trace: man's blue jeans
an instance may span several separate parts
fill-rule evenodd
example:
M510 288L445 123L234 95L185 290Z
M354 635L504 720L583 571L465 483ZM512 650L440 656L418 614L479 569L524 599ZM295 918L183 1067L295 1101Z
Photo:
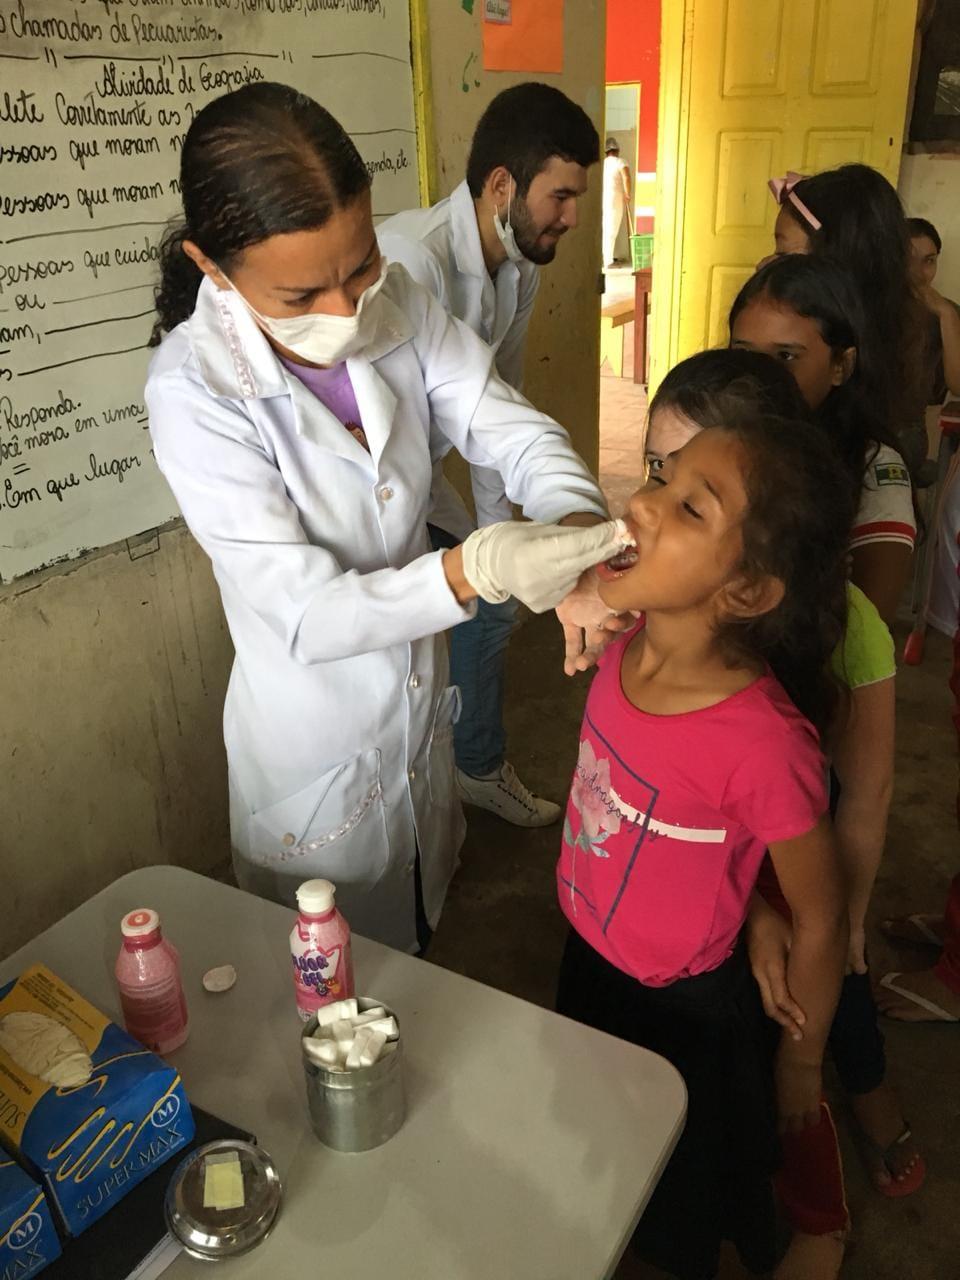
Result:
M454 746L457 768L474 777L489 775L500 768L505 759L506 735L503 723L503 707L506 649L510 635L517 622L518 603L511 598L502 604L492 605L480 600L475 618L452 628L449 634L451 681L460 687L462 703L461 715L454 729ZM457 538L431 525L428 529L434 551L458 546Z

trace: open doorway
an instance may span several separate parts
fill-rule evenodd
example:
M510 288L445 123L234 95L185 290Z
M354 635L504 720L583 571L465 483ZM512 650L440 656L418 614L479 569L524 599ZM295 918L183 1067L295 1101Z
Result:
M619 510L641 475L642 439L646 413L646 386L649 363L649 304L652 282L660 56L661 0L607 0L604 191L602 258L604 281L600 327L600 479L612 509ZM619 166L624 185L616 178Z
M633 189L638 167L638 138L642 84L606 84L605 89L605 119L604 130L602 254L608 293L620 283L621 274L629 271L631 263L631 247L630 238L634 231L634 210Z

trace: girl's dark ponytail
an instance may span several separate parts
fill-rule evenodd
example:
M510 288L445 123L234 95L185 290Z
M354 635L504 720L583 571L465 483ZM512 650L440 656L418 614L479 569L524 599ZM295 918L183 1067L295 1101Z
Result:
M720 641L735 654L745 654L766 661L797 707L823 735L834 725L841 692L829 669L829 660L842 638L846 624L848 546L855 508L851 487L828 436L814 423L759 416L741 401L739 407L723 395L717 414L739 441L747 456L746 479L748 510L743 523L743 553L740 569L747 577L773 575L784 584L784 598L775 610L751 619L730 618L721 625Z
M789 199L782 207L809 235L811 254L834 263L853 277L864 301L867 334L876 352L880 403L896 436L922 418L925 408L925 354L928 326L926 313L913 287L909 271L909 243L905 216L896 190L880 172L858 162L822 172L797 182L793 192L822 224L813 228Z
M148 345L158 346L165 332L169 332L193 313L203 273L183 251L183 242L190 237L186 224L182 222L167 229L160 243L160 282L155 292L155 303L158 317L154 325Z

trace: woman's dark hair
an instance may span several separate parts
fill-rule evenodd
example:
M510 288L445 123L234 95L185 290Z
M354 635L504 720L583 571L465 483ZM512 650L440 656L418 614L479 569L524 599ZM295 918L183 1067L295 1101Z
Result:
M827 433L808 418L792 378L770 356L744 351L726 350L701 353L677 365L663 381L650 409L672 406L700 428L720 428L736 437L747 457L744 478L748 502L742 528L743 550L738 570L749 578L772 575L784 582L784 598L773 611L752 619L729 618L721 623L718 637L730 661L746 658L766 661L801 712L823 733L833 722L839 699L838 686L829 673L829 659L843 636L847 613L847 553L855 507L851 489Z
M499 166L505 166L515 180L519 196L525 197L533 180L554 156L588 167L600 159L600 140L596 129L583 109L555 87L536 82L527 82L504 90L493 99L483 113L475 129L466 170L466 180L472 197L479 197L489 174Z
M766 354L736 348L718 348L705 351L683 361L668 372L660 384L649 406L649 417L660 409L670 408L694 423L699 424L703 415L710 415L713 397L720 391L740 395L755 407L756 412L775 417L797 420L809 418L809 411L794 379L782 364Z
M833 388L814 416L830 434L857 498L861 492L866 471L882 443L899 450L898 438L888 416L885 395L887 371L872 328L867 322L860 294L851 275L828 260L807 255L791 255L775 258L751 277L740 290L728 314L731 336L738 317L752 302L764 297L814 322L834 357L853 347L857 358L848 380Z
M908 217L907 221L908 237L912 239L923 237L929 238L934 245L938 254L942 253L942 242L941 237L935 226L929 221L921 217Z
M883 175L866 165L852 163L798 181L792 191L822 225L816 229L788 197L781 206L809 235L811 253L850 271L863 299L866 321L883 375L882 399L897 433L923 418L926 394L925 353L927 326L926 314L915 292L909 276L909 244L905 217L897 192Z
M281 83L253 83L213 100L198 113L185 134L179 175L185 220L167 231L161 245L161 280L156 295L157 319L150 345L192 314L202 274L181 249L188 238L225 271L242 251L272 236L322 227L336 211L370 188L371 177L355 145L334 117L312 99Z

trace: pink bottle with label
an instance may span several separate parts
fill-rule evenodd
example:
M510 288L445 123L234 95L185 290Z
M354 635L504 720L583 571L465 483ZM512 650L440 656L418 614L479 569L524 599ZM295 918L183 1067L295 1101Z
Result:
M149 909L138 909L127 914L121 922L122 946L116 961L115 971L125 1026L130 1035L155 1052L161 1054L172 1052L185 1042L189 1033L187 1008L181 980L179 955L173 945L162 937L159 914Z
M334 905L335 886L325 879L313 879L302 884L296 892L299 914L290 936L290 942L296 1000L300 1018L306 1022L323 1006L354 995L354 983L349 925Z

